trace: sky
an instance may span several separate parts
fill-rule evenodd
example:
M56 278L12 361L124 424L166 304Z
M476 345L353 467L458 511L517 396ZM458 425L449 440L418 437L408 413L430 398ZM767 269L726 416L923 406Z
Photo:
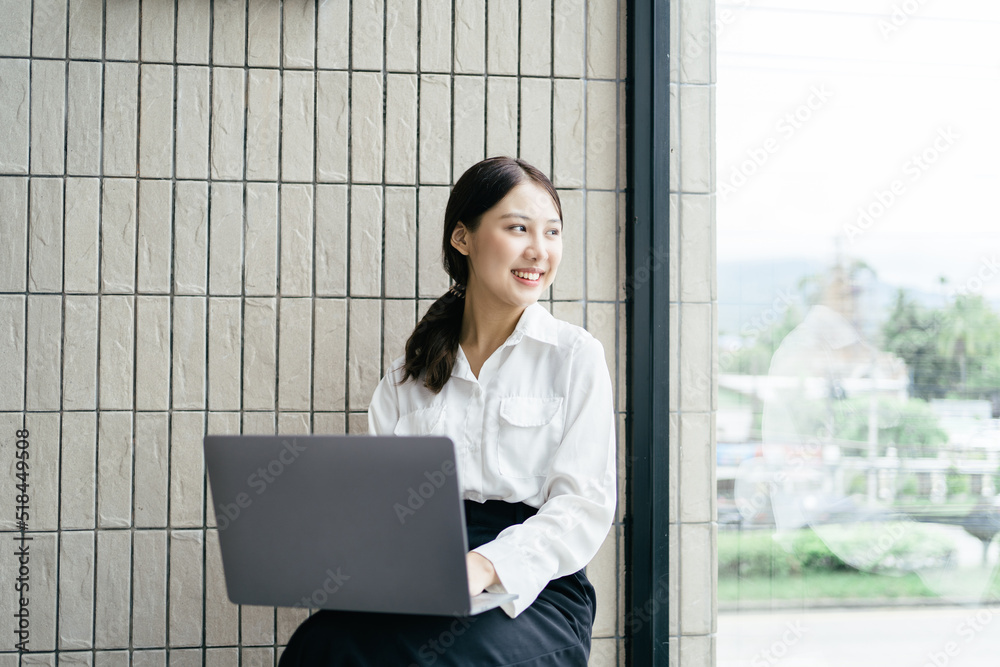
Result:
M1000 1L991 0L731 0L717 3L717 85L716 89L718 262L722 263L754 259L809 259L832 262L838 245L843 256L866 260L886 283L940 292L939 276L946 276L951 286L1000 298Z

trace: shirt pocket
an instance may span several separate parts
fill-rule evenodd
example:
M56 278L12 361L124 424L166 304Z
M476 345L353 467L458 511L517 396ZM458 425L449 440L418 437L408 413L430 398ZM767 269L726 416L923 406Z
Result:
M393 430L393 435L427 435L439 433L444 421L444 404L441 403L424 408L418 409L401 416L398 420Z
M497 456L499 473L505 477L520 478L547 475L552 456L562 437L562 397L543 397L517 396L500 399Z

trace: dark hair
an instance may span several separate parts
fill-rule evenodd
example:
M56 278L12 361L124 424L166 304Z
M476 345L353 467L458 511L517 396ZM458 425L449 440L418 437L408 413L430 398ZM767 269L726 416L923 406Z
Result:
M550 194L560 219L562 215L559 197L549 178L536 168L521 159L499 156L483 160L470 167L459 179L452 190L445 210L442 246L444 268L455 284L431 305L406 342L404 368L400 384L411 378L417 379L425 372L424 385L434 393L439 393L450 377L457 355L464 311L464 292L469 276L468 259L451 245L451 237L459 221L471 232L476 232L483 214L494 206L519 184L530 181L540 186Z

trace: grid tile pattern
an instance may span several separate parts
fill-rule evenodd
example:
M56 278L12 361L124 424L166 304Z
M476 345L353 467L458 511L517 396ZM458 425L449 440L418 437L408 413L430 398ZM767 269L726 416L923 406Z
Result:
M586 327L605 344L624 428L624 61L624 0L214 0L146 0L130 3L95 0L0 0L0 319L0 433L27 428L31 435L31 657L17 658L9 642L0 648L0 664L273 664L307 610L238 606L228 603L200 446L205 433L356 433L367 431L366 412L372 390L429 304L449 288L439 249L444 206L451 185L466 167L489 154L518 154L550 174L564 202L565 254L559 278L542 301L557 317ZM600 596L591 665L616 665L623 661L622 525L620 515L588 572ZM11 586L0 588L0 613L11 619L17 604ZM0 572L15 572L13 550L0 550ZM0 504L15 505L13 484L0 485ZM624 507L624 458L620 455L620 512ZM6 510L0 530L17 528Z

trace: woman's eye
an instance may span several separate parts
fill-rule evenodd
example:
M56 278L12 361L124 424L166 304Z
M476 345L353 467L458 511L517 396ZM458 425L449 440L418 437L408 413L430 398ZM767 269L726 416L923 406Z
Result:
M526 231L526 227L523 225L517 225L510 228L511 229L525 229Z

